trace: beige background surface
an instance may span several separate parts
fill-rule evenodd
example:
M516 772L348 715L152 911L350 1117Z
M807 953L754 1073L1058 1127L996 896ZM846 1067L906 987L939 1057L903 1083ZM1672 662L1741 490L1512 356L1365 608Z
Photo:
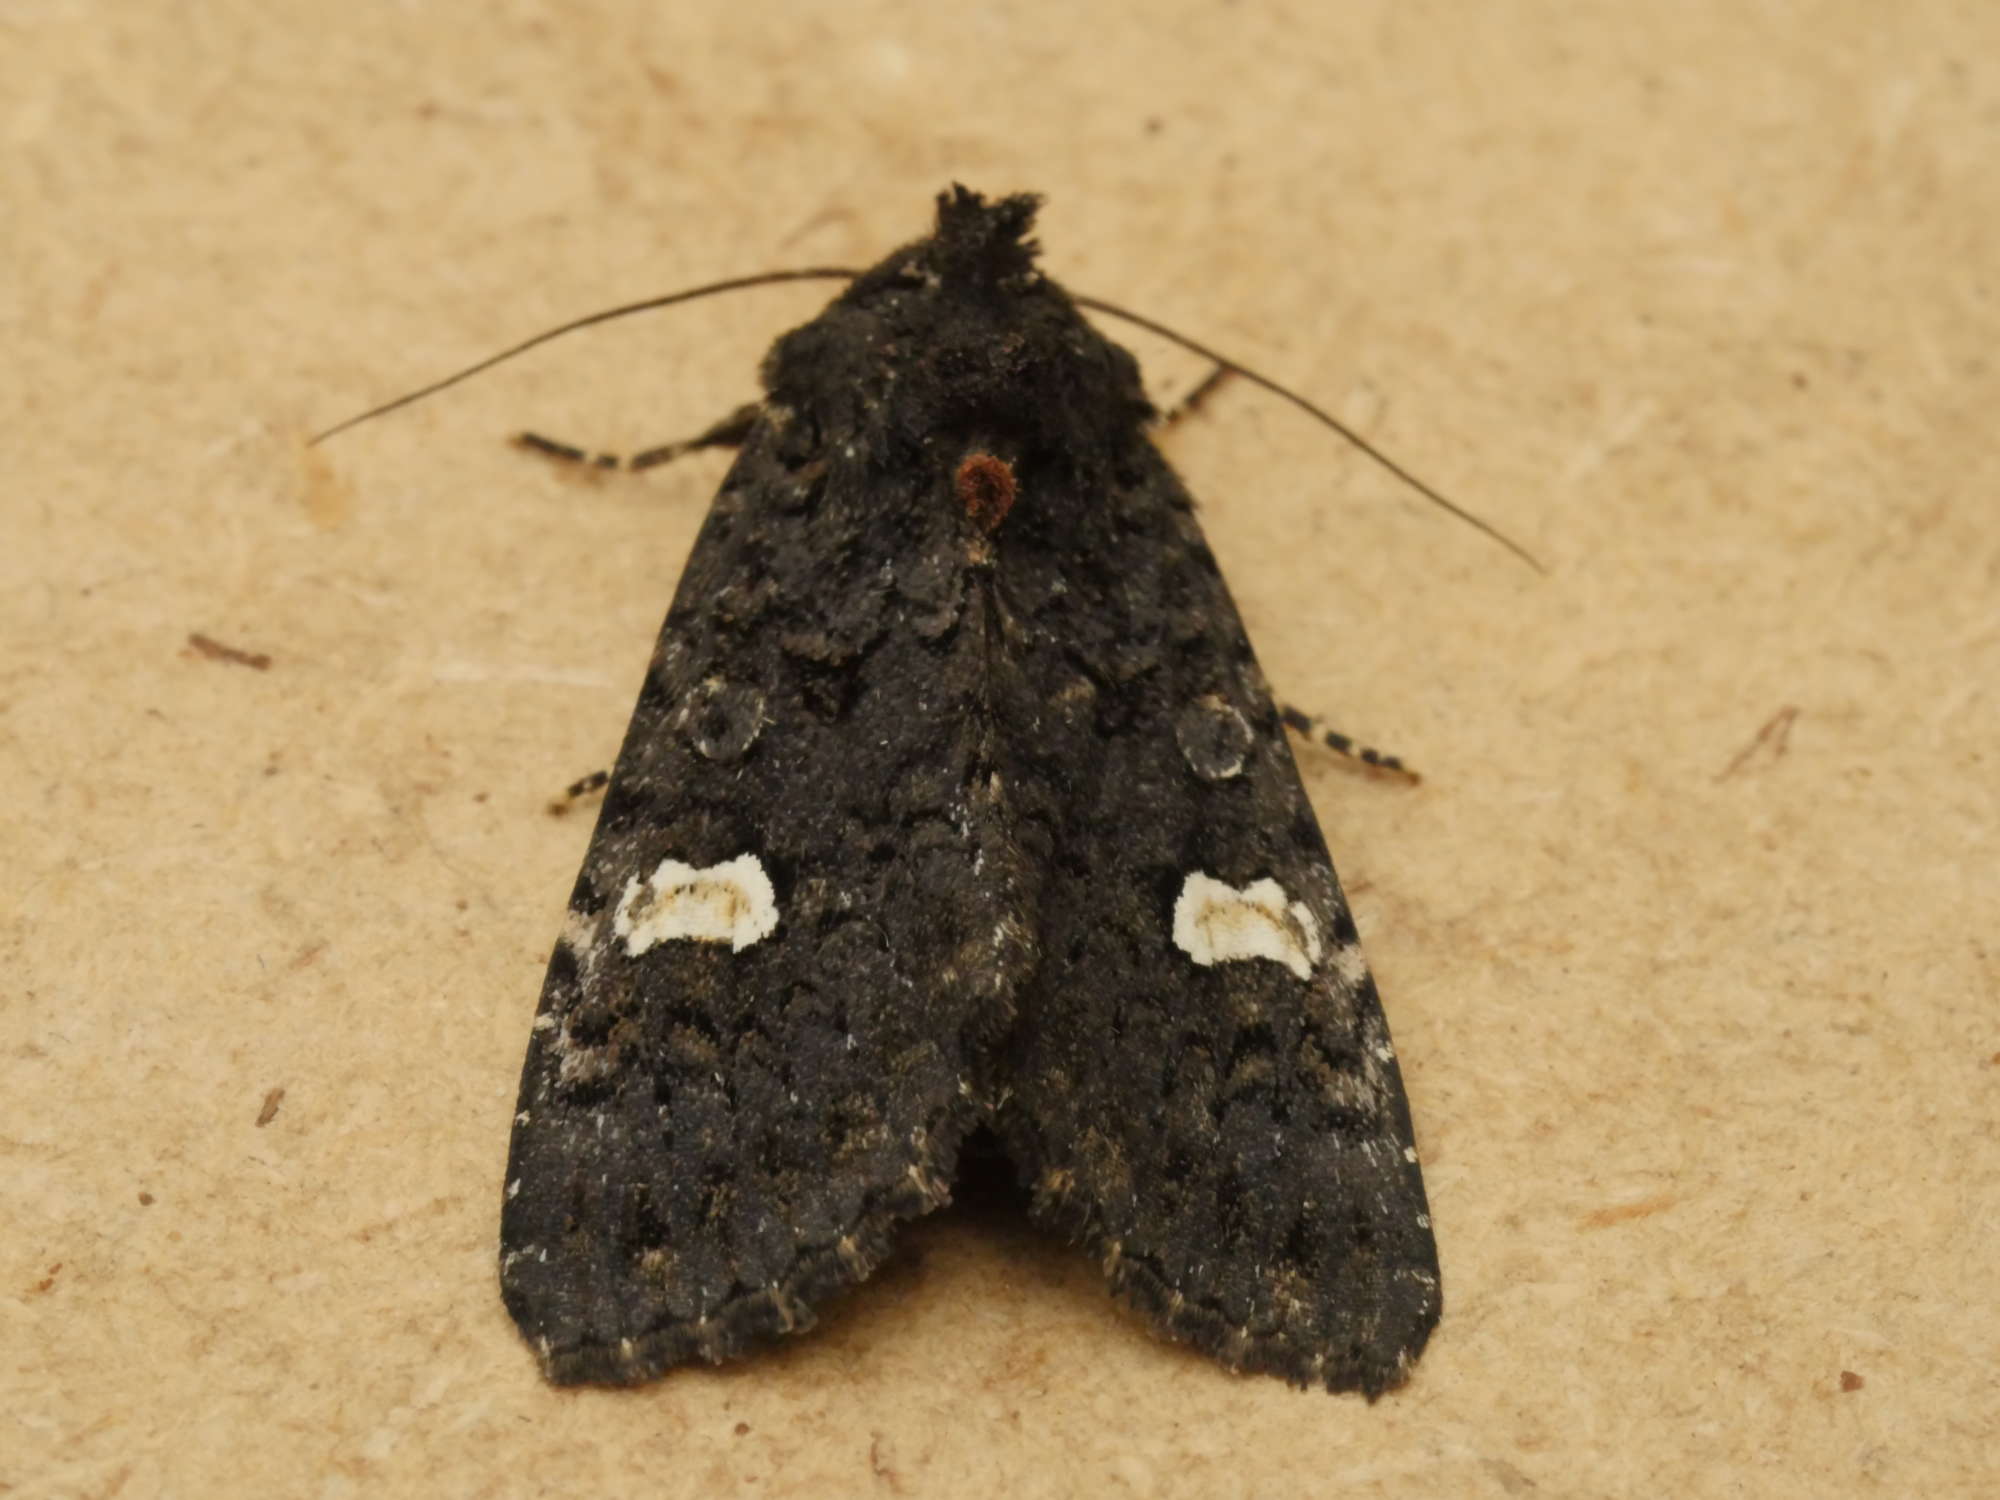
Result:
M2000 464L1992 437L2000 322L2000 9L1988 4L1107 4L1060 6L114 5L52 1L0 8L0 405L9 431L0 638L0 1005L0 1490L8 1494L1896 1495L1990 1493L1999 1441L1994 1256L2000 1173L2000 797ZM673 582L724 460L594 483L531 464L499 440L524 424L619 448L679 435L750 394L759 352L825 293L775 289L593 332L308 454L306 433L568 315L771 264L867 261L926 227L930 194L955 176L983 189L1041 188L1049 269L1233 351L1326 403L1548 559L1540 580L1281 405L1238 385L1169 437L1276 684L1428 772L1414 792L1306 760L1403 1054L1444 1257L1446 1318L1410 1386L1375 1406L1230 1375L1143 1332L1078 1256L992 1211L946 1213L909 1233L910 1253L807 1338L743 1365L617 1394L546 1389L495 1295L495 1215L520 1049L589 820L545 817L549 793L613 753ZM1201 368L1134 339L1165 396ZM271 658L264 671L190 650L190 631Z

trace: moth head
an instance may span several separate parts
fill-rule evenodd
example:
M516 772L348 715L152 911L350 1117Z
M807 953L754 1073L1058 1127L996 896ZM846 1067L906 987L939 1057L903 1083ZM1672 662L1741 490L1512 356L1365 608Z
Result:
M919 451L964 450L967 443L997 444L1023 465L1069 467L1137 440L1152 413L1141 388L1136 361L1090 326L1065 292L1036 268L1037 246L1029 236L1039 199L1022 193L993 200L957 185L939 196L936 228L930 236L902 247L855 281L819 318L781 339L766 364L765 381L775 401L812 417L820 431L851 433L870 440L857 446L900 466Z
M1001 286L1031 278L1040 246L1027 236L1042 200L1035 194L1013 194L988 203L981 195L957 184L938 195L936 228L931 238L911 248L942 281L970 289Z

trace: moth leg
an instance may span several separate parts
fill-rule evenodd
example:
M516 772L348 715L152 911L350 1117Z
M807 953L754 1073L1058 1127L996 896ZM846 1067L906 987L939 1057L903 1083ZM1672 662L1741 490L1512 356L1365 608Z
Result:
M1157 429L1164 432L1194 414L1233 372L1229 366L1218 365L1201 381L1157 417Z
M605 788L610 780L610 772L605 769L599 769L573 782L560 797L551 800L546 809L553 818L565 816L586 797Z
M1310 741L1321 745L1350 760L1403 777L1412 785L1421 784L1422 776L1396 756L1356 742L1350 737L1329 727L1324 720L1316 718L1289 704L1280 705L1280 716L1285 725Z
M713 447L741 447L761 409L756 403L747 403L693 437L649 448L627 457L608 452L596 452L531 432L521 432L515 439L517 445L560 461L609 470L637 471L663 464L692 451Z

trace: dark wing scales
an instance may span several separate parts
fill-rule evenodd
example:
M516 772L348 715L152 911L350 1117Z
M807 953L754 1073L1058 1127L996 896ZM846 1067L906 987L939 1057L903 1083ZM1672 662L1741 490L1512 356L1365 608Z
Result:
M1048 708L1009 751L1033 762L1059 746L1064 798L1048 824L1049 874L1040 909L1043 959L997 1077L1000 1131L1034 1191L1037 1213L1084 1240L1100 1256L1114 1290L1164 1331L1236 1367L1373 1395L1402 1380L1440 1314L1438 1267L1409 1115L1383 1014L1334 871L1246 635L1179 483L1149 444L1123 464L1117 494L1053 508L1070 520L1052 540L1009 522L999 587L1025 625L1019 660Z
M816 1307L881 1261L895 1224L944 1201L962 1135L983 1113L970 1060L1009 1020L1004 989L1033 959L1025 923L994 933L992 874L968 800L978 801L977 631L967 628L964 585L931 531L955 522L933 493L869 487L864 455L831 455L773 407L748 441L697 541L656 649L546 980L523 1073L500 1230L505 1303L555 1381L633 1383L693 1357L715 1361L812 1323Z

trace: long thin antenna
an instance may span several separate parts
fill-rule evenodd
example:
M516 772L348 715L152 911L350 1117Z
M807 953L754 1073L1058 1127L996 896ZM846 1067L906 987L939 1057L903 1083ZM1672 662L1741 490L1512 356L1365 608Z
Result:
M1157 322L1100 299L1072 294L1074 303L1130 323L1166 339L1288 401L1325 425L1375 462L1436 505L1489 537L1545 576L1548 570L1528 551L1487 522L1442 495L1345 424L1310 401L1273 380Z
M316 445L344 431L443 390L560 336L631 314L658 309L720 293L776 283L812 280L853 280L862 273L850 269L821 267L768 272L725 280L597 312L554 327L428 385L353 416L311 437L308 445Z
M430 384L362 412L310 437L313 446L349 429L437 393L563 335L640 312L655 310L721 293L772 284L812 280L854 280L863 273L847 268L818 267L766 272L719 281L593 313L551 328ZM1278 396L1306 412L1434 504L1488 536L1538 572L1548 571L1532 554L1490 524L1444 496L1325 410L1279 383L1158 322L1101 299L1072 295L1075 304L1123 320L1165 339Z

